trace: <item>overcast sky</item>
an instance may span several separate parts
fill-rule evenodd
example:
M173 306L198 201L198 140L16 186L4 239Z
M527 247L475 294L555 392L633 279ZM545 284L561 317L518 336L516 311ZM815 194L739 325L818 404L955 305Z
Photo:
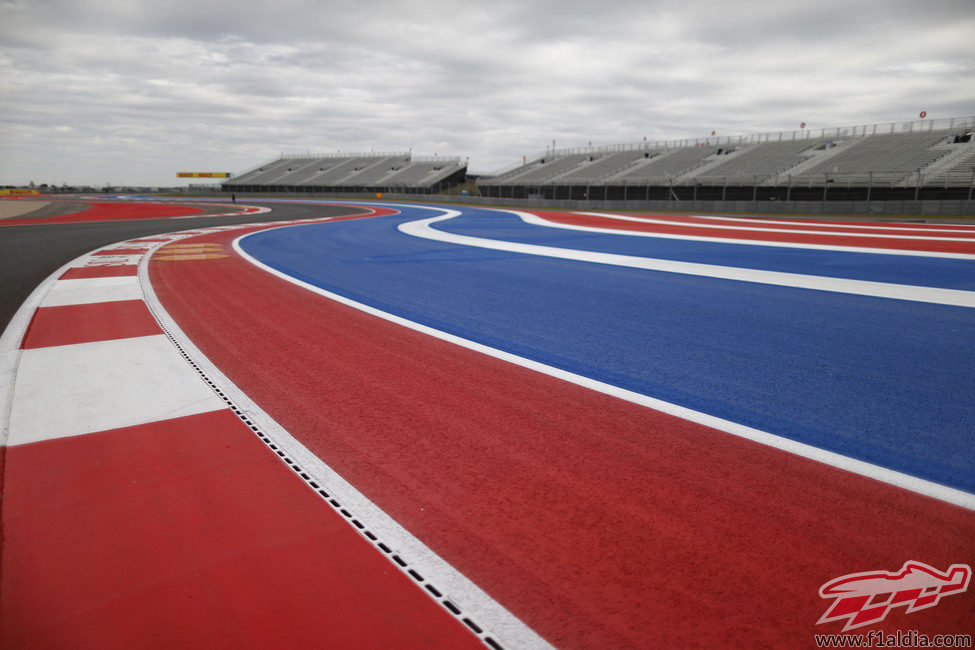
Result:
M245 171L282 153L389 151L470 158L470 172L488 172L510 167L556 142L558 148L617 144L718 134L733 135L795 129L802 122L813 128L916 119L923 109L930 119L975 115L975 14L971 0L840 0L755 2L624 0L602 4L572 0L462 2L341 0L0 0L0 184L28 183L177 185L176 171Z

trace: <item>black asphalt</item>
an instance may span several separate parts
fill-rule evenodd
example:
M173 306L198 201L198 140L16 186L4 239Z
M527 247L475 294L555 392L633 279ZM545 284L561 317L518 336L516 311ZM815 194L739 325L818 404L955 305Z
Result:
M340 206L266 203L247 200L246 205L263 205L272 209L270 213L252 215L87 223L26 225L22 226L0 226L0 333L4 330L16 311L36 287L47 277L66 263L79 256L106 245L133 238L209 226L237 224L359 214L358 209ZM57 212L57 203L47 211Z

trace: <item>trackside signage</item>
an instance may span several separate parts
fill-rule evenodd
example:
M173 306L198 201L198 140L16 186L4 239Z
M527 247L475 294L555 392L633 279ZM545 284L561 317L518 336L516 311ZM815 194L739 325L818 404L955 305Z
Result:
M897 571L878 570L847 574L828 581L820 587L819 594L821 598L832 601L816 624L844 621L841 633L882 622L894 608L904 607L907 614L935 607L946 597L963 595L971 581L972 568L967 564L953 564L944 571L918 561L908 561ZM944 634L929 636L916 630L898 631L894 634L873 630L859 634L815 634L817 647L972 647L972 634Z

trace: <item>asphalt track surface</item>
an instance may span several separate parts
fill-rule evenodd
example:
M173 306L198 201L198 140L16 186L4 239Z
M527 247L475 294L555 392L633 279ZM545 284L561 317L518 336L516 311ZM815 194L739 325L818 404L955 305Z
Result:
M65 263L96 248L122 240L208 225L223 225L255 222L255 215L159 219L70 223L58 222L46 223L43 219L69 214L87 205L83 200L69 199L53 201L37 214L29 215L38 221L29 225L8 225L9 221L0 219L0 299L0 331L4 328L12 316L31 292L49 275ZM332 216L354 212L355 208L328 206L288 205L276 205L272 214L260 215L259 220L280 221L302 218ZM227 212L227 206L220 208L210 208L208 212Z
M971 308L647 270L499 250L486 241L624 257L891 284L964 292L972 290L971 259L676 240L531 226L511 213L463 209L463 215L431 226L443 236L476 237L482 245L462 245L409 235L400 228L443 211L401 206L402 213L281 228L208 232L163 245L144 269L161 305L203 355L264 412L401 526L523 623L557 647L806 646L816 632L839 630L814 625L826 608L818 588L835 576L922 561L942 570L975 556L973 510L764 444L590 387L589 382L638 394L949 488L970 504L972 489ZM208 616L185 603L174 589L143 593L129 611L110 601L84 629L94 638L141 639L136 620L154 610L186 616L186 630L206 629L210 643L314 640L290 629L284 634L242 603L267 598L268 575L277 575L276 612L307 630L330 632L333 645L456 647L476 637L378 568L333 526L320 530L313 490L298 491L260 459L271 453L234 436L237 419L218 411L140 427L13 447L23 467L50 467L52 448L64 469L79 455L109 464L116 489L149 475L140 458L181 486L187 477L171 468L221 457L254 508L232 531L216 536L191 563L203 572L186 576L221 595L205 602L229 608L229 615ZM220 517L219 506L240 507L210 475L194 484L201 497L188 503L174 488L165 525L139 520L149 555L129 566L151 565L157 552L173 573L185 572L186 558L165 550L181 543L179 517ZM916 614L897 607L877 629L953 633L972 630L972 596L966 592ZM137 305L121 302L113 306L76 308L137 338L156 331ZM54 306L30 328L23 347L41 351L71 348ZM41 515L28 520L46 533L35 554L58 557L59 523ZM143 452L160 436L171 441L177 460L117 452L137 439ZM71 581L121 589L108 559ZM620 228L606 217L546 214L542 217L572 227ZM911 251L965 256L971 245L916 239ZM269 529L302 533L264 541L278 560L251 555L247 542ZM120 505L117 513L78 518L78 527L111 529L131 511ZM260 580L226 569L227 552L260 565ZM82 493L95 490L82 468L69 484ZM113 619L127 613L122 632L106 632ZM850 242L832 235L814 243L818 247ZM47 485L37 478L30 494L42 498ZM898 245L881 237L860 247ZM323 207L297 204L303 216ZM945 240L971 235L926 233ZM45 577L56 582L56 567L45 567ZM766 235L738 228L737 237ZM112 549L132 555L122 541Z

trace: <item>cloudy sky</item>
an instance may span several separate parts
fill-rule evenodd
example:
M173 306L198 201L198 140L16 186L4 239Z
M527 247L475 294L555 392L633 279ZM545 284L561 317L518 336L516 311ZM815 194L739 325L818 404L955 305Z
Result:
M561 148L702 136L712 131L732 135L796 129L801 121L812 128L910 120L926 109L929 119L975 115L975 14L971 0L840 0L755 2L620 0L601 6L590 0L494 0L474 3L409 0L0 0L0 184L36 183L177 185L176 171L245 171L282 153L392 151L470 158L470 172L490 172L509 167L555 143Z

